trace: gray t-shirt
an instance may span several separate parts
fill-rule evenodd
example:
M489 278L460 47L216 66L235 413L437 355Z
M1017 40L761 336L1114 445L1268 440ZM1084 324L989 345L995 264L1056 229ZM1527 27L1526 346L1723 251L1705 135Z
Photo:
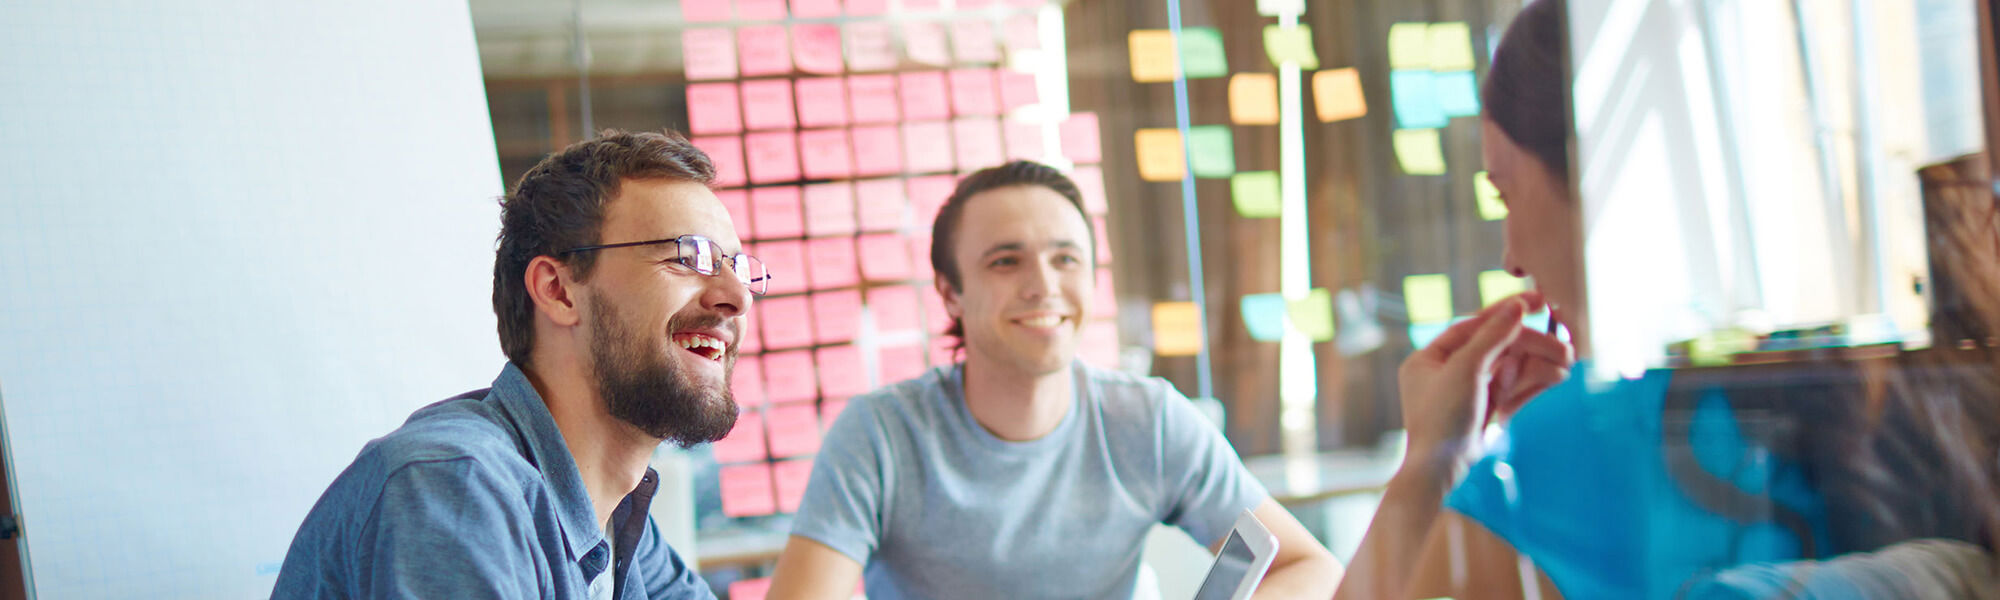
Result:
M1206 547L1227 534L1239 513L1262 503L1269 493L1249 474L1217 428L1163 379L1135 377L1074 362L1076 405L1050 434L1031 442L999 440L975 421L964 402L961 367L937 367L919 377L853 399L826 435L792 533L821 542L865 565L865 588L870 599L927 598L1129 598L1133 591L1146 535L1157 522L1178 526Z

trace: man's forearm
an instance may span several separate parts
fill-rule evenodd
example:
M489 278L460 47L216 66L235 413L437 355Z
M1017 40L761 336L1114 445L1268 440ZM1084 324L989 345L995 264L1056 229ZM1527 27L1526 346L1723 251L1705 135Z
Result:
M1274 565L1260 584L1254 596L1255 600L1308 599L1319 600L1330 597L1343 577L1343 567L1330 553L1318 552L1311 556L1302 558L1286 565Z
M1407 586L1429 532L1440 514L1443 497L1454 477L1455 461L1412 457L1389 483L1367 532L1334 597L1338 599L1404 598Z

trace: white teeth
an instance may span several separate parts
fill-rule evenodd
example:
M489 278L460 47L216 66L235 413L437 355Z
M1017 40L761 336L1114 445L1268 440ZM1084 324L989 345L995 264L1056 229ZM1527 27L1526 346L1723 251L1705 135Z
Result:
M1061 316L1043 316L1020 320L1022 324L1032 327L1053 327L1063 322L1065 318Z
M703 335L688 335L679 337L676 341L681 347L691 350L699 348L716 348L715 356L718 361L726 345L721 340Z

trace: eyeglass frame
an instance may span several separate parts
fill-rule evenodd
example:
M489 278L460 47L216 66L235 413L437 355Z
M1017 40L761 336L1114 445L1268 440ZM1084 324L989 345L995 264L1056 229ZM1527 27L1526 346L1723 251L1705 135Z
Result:
M697 263L701 254L699 250L692 255L684 253L671 259L705 276L718 276L721 270L720 266L726 259L730 262L729 271L738 274L737 280L745 285L753 295L760 296L767 294L770 280L774 277L761 259L745 253L728 254L721 251L720 244L711 238L697 234L685 234L676 237L652 240L583 246L558 251L558 255L568 255L580 252L671 243L678 245L686 241L693 244L698 248L708 248L714 258L706 269ZM736 265L737 258L747 258L764 267L764 275L755 279L744 279Z

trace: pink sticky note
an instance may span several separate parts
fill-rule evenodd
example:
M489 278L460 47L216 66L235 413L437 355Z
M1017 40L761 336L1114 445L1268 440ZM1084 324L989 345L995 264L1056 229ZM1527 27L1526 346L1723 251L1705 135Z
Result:
M776 510L775 488L769 464L753 464L722 467L719 472L721 495L724 515L731 517L743 517L773 514Z
M767 386L767 394L773 403L808 401L818 397L811 351L807 350L788 351L768 353L764 355ZM809 327L805 322L783 324L767 323L766 330L779 327L793 328L803 331L809 331Z
M1037 160L1044 154L1043 127L1039 124L1016 120L1009 120L1004 123L1003 128L1004 141L1008 158L1016 160Z
M1099 166L1079 166L1069 175L1078 188L1084 201L1086 213L1094 215L1102 215L1108 211L1108 204L1102 172Z
M851 289L831 292L816 292L811 295L814 319L813 331L815 342L820 344L837 343L852 341L858 335L861 310L861 291Z
M840 0L790 0L791 15L798 18L823 18L840 16L842 8Z
M730 216L735 230L741 234L752 231L748 204L747 191L739 189L714 190L714 193L718 200L724 207ZM746 240L750 236L743 236Z
M737 133L743 126L736 85L729 83L702 83L687 85L687 96L689 119L689 131L695 135Z
M920 71L903 73L898 76L898 87L902 114L904 119L909 121L944 119L950 116L946 77L943 71Z
M732 3L727 1L709 1L689 0L681 2L682 15L684 22L691 23L729 21L733 16Z
M980 19L967 19L953 22L950 27L950 39L954 55L959 63L990 64L1000 62L1000 56L993 23ZM962 7L965 0L959 0Z
M1032 74L1004 70L999 72L1001 110L1009 112L1039 103L1039 95L1036 78Z
M823 429L830 429L840 414L845 410L849 403L847 400L822 400L820 406L820 419Z
M786 80L756 80L742 82L743 116L745 124L749 130L791 129L796 127L793 109L792 85Z
M909 212L909 205L905 195L904 184L900 179L874 179L855 182L855 187L858 229L865 231L899 230L906 225Z
M690 80L734 79L737 75L736 44L731 29L690 29L682 32L682 39L685 75Z
M754 410L748 410L739 415L732 429L723 439L715 441L711 446L716 462L724 464L749 462L765 460L768 456L761 413Z
M716 175L713 184L722 187L743 185L746 181L743 138L735 136L717 136L713 137L694 137L689 141L709 157L716 169Z
M733 581L728 588L728 597L732 600L766 600L774 578L766 577L763 578Z
M847 129L837 129L806 130L799 133L799 142L803 176L807 179L830 179L851 177L853 170L853 162Z
M750 181L754 183L775 183L799 180L799 169L797 139L792 131L773 131L748 134L744 139L745 153Z
M786 8L784 0L735 0L737 5L736 13L738 18L745 21L767 21L782 20L786 18ZM704 1L702 0L682 0L686 1Z
M766 423L771 454L775 458L786 458L810 454L819 450L821 438L816 407L809 402L775 405L767 410Z
M955 0L955 9L974 9L987 7L993 4L995 0Z
M755 225L754 239L763 240L798 237L804 233L800 188L793 186L754 188L750 191L750 207Z
M850 237L810 239L804 243L808 262L807 274L811 288L817 290L824 290L851 287L857 283L859 277L854 240Z
M952 318L943 302L942 297L934 288L925 293L920 295L924 308L924 316L926 324L927 332L935 336L943 333L952 324ZM941 361L933 360L932 365L948 364L952 361Z
M859 75L848 78L847 85L850 98L849 106L854 123L894 123L900 119L897 83L894 75Z
M903 24L904 46L906 53L911 60L918 63L936 66L945 66L951 63L944 26L938 22L908 21Z
M836 77L799 79L795 85L799 125L810 128L840 126L848 123L847 91L843 79Z
M1112 274L1109 268L1098 268L1095 278L1095 296L1090 307L1089 314L1099 317L1115 317L1118 311L1118 303Z
M773 465L773 473L776 481L777 503L780 512L792 513L797 511L809 482L812 469L813 461L808 459L780 462ZM817 430L815 430L815 439L817 439Z
M1110 264L1112 259L1111 246L1105 219L1102 215L1091 217L1096 245L1095 252L1096 263L1102 265Z
M794 24L792 28L792 43L795 61L800 71L818 74L837 74L843 71L843 58L841 32L838 26L831 24Z
M1016 15L1007 19L1003 25L1005 41L1009 51L1017 53L1026 50L1041 49L1038 14L1031 12Z
M789 40L785 27L781 25L742 27L737 32L738 53L741 64L741 74L745 77L789 74L792 68Z
M819 366L820 383L823 394L830 397L848 397L869 391L868 373L864 368L858 346L845 345L819 349L816 356Z
M808 185L804 189L804 209L806 234L811 236L851 235L856 229L856 217L854 197L854 186L847 182L838 182Z
M899 61L891 25L885 21L848 22L843 28L849 68L854 71L882 71L894 69Z
M882 347L878 353L878 379L885 385L907 380L920 376L927 369L925 349L920 345Z
M902 128L905 167L909 172L922 173L950 172L954 169L954 153L949 125L941 121L905 123Z
M909 200L913 211L913 219L917 230L929 232L941 207L955 189L956 181L949 175L935 175L931 176L911 178L907 187Z
M738 356L731 368L731 391L737 403L745 407L755 407L763 404L765 400L761 358L753 355ZM739 349L742 342L751 336L745 331L744 337L738 340Z
M965 169L985 168L998 165L1004 162L1005 153L1002 145L997 122L990 118L959 119L952 123L956 162Z
M811 313L810 299L804 296L788 296L761 299L754 304L760 313L756 317L761 320L764 347L775 349L805 346L812 344ZM774 401L780 400L774 379L778 374L775 369L777 365L771 361L772 354L766 353L765 361L767 385L766 394Z
M1084 326L1080 336L1078 347L1078 357L1088 364L1105 369L1117 369L1120 363L1117 328L1114 321L1092 321Z
M872 315L875 331L879 333L896 333L921 331L919 316L921 311L917 294L917 288L910 285L894 285L871 288L867 295L867 310Z
M758 330L758 320L754 318L739 318L740 328L740 334L737 342L740 352L744 357L757 358L761 366L761 357L757 356L762 352L761 335ZM764 257L754 244L745 244L744 251L760 258ZM760 405L766 398L762 394L761 367L758 382L760 392L759 401Z
M902 0L901 4L902 8L908 11L921 10L935 10L940 8L940 0Z
M857 239L858 255L866 258L860 262L863 277L869 281L895 281L907 279L910 275L910 258L905 241L899 234L889 233L863 234Z
M806 261L802 242L794 240L786 241L764 242L757 245L755 255L763 261L772 277L769 290L770 294L785 294L807 291ZM762 330L771 328L769 323L758 322L756 328ZM767 301L759 300L760 305Z
M912 261L912 278L920 280L930 280L936 278L929 257L932 239L929 228L907 236L907 244Z
M857 127L852 129L851 134L854 147L854 173L859 176L873 176L900 173L903 165L901 135L899 128L891 125Z
M963 351L954 348L959 341L955 338L944 336L941 333L930 339L929 356L932 366L951 366L963 357Z
M888 0L845 0L845 13L849 16L870 16L884 14L887 9Z
M1047 0L1007 0L1007 5L1018 7L1030 8L1042 6Z
M950 88L950 97L953 113L960 116L982 116L998 114L999 110L996 93L994 73L993 69L978 68L974 69L955 69L948 72L947 77Z
M1099 140L1098 120L1095 113L1073 113L1059 127L1059 135L1065 157L1076 163L1096 163L1101 161L1101 148Z

